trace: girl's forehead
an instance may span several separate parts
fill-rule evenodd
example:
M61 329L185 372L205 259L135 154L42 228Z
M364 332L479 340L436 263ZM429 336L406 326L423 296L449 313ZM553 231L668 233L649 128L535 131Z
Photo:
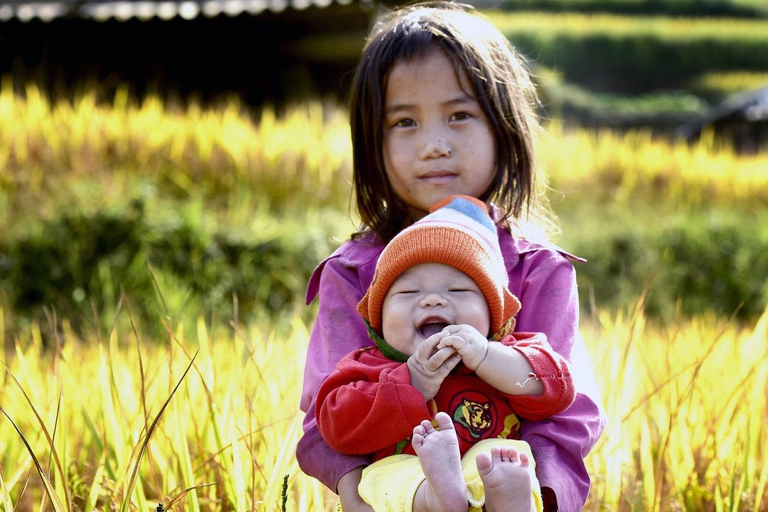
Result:
M474 97L473 87L466 71L454 62L443 49L436 47L422 55L408 59L400 59L395 61L390 68L385 79L385 87L388 94L391 87L404 83L419 83L430 80L437 76L441 78L436 85L442 88L456 88L469 97Z

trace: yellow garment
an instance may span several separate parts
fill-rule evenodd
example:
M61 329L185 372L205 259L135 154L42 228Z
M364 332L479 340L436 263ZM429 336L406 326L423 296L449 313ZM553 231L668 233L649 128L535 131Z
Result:
M414 495L425 478L417 456L401 454L383 458L364 469L358 489L361 498L377 512L412 512ZM528 444L523 441L507 439L487 439L479 442L467 451L462 459L462 466L467 488L467 494L470 512L480 512L485 501L484 489L476 466L475 457L482 452L490 453L492 446L512 447L529 456L533 499L536 512L542 512L541 492L538 480L535 475L535 463Z

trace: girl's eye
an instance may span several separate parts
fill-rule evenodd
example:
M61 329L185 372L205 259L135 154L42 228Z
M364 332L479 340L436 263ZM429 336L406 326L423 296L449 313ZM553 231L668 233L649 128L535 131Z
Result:
M406 119L401 119L396 121L393 126L400 127L410 127L415 126L415 122L411 119L409 118L404 118Z
M471 116L469 113L465 112L456 112L458 113L454 113L451 117L451 120L458 121L469 119Z
M473 290L461 288L454 288L456 289L451 289L448 291L453 292L469 292L473 291Z

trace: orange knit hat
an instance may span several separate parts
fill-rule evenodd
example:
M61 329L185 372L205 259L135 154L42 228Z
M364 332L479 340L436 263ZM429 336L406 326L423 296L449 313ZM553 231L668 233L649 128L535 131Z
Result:
M491 317L491 335L504 334L511 329L513 318L520 308L520 301L509 291L507 273L499 245L496 227L489 215L486 205L477 199L467 196L454 194L432 205L429 214L396 235L386 247L378 260L372 284L358 305L358 311L376 334L381 335L383 301L389 289L396 279L409 268L422 263L442 263L453 267L465 273L476 282L486 299Z

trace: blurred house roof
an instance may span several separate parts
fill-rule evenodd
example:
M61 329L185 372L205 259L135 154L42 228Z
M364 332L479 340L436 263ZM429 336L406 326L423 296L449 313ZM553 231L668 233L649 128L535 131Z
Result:
M161 0L155 1L143 0L0 0L0 23L15 19L23 22L38 20L45 22L67 17L90 19L101 21L112 19L123 21L132 19L147 20L154 18L165 19L179 18L192 19L202 16L212 18L220 15L233 16L244 14L257 15L265 11L278 13L287 9L302 10L312 7L323 8L333 4L347 5L352 3L371 4L373 0Z
M768 148L768 85L762 88L734 96L714 107L705 115L699 119L682 125L676 130L676 134L690 140L696 140L704 130L711 130L716 134L730 140L738 151L752 152Z
M678 133L686 138L697 135L704 127L725 122L755 123L768 121L768 84L765 87L731 97L714 107L703 117L695 121L685 124L678 129Z

